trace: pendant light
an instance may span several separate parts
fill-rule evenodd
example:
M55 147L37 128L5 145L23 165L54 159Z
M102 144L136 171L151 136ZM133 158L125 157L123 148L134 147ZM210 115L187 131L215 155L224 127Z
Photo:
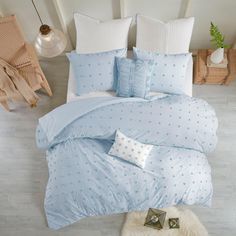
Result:
M67 43L66 37L65 37L64 33L59 30L51 28L51 27L45 24L43 24L43 22L38 11L34 2L34 0L31 0L35 10L38 16L41 23L41 26L39 30L39 33L36 38L34 44L36 50L38 54L38 55L49 58L55 57L59 55L65 50Z

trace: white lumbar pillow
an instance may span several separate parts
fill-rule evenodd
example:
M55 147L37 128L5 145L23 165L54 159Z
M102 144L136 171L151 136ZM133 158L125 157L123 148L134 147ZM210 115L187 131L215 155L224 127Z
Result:
M161 53L173 54L184 53L189 53L189 47L193 29L194 19L193 17L187 18L178 19L167 22L166 23L161 21L141 15L137 15L137 36L136 47L143 50L151 51Z
M117 130L114 143L110 149L108 154L114 156L118 157L136 165L144 169L146 160L150 153L153 147L152 145L149 145L141 143L133 139L129 138L122 133L118 130Z
M107 51L115 50L123 48L127 48L128 40L128 34L130 26L132 19L132 17L121 19L111 20L102 22L98 20L79 13L74 13L74 17L76 29L76 53L95 53Z

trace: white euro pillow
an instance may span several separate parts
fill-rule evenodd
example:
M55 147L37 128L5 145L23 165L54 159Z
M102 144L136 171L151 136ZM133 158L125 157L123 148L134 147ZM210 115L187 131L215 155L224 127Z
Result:
M123 48L127 48L128 40L128 34L132 18L133 17L129 17L122 19L118 19L101 22L101 21L79 13L74 13L74 17L76 29L76 53L95 53L108 51L115 50Z
M137 15L137 34L136 47L143 50L161 53L172 54L185 53L189 53L189 48L194 22L194 17L185 18L173 20L165 22L155 19L141 15Z
M149 145L141 143L133 139L129 138L121 132L118 129L116 132L115 141L110 149L108 154L114 156L118 157L136 165L141 168L144 168L146 160L150 154L151 151L153 147L153 145Z

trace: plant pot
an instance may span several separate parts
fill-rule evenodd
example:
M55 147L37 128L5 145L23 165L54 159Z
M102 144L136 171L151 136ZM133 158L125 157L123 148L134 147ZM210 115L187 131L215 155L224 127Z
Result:
M217 64L219 64L223 61L224 57L224 48L220 48L216 49L211 55L210 58L212 62L212 63Z

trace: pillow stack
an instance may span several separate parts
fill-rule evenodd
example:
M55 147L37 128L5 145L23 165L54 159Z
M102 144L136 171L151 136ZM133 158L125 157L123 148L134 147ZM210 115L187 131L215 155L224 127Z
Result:
M140 97L148 100L150 92L158 92L174 94L186 94L186 77L187 69L191 60L191 55L188 51L192 33L194 18L187 18L174 20L167 23L141 15L137 15L137 47L133 49L134 55L134 59L126 59L127 54L128 34L132 19L131 17L103 22L75 12L74 17L77 35L76 50L67 55L71 63L75 75L77 92L78 96L98 91L116 91L117 96L126 97Z
M136 59L150 59L154 60L154 66L151 78L151 91L155 91L160 92L174 94L184 94L191 95L191 91L192 77L191 70L189 75L188 67L192 68L192 58L189 49L193 28L194 22L194 18L192 17L174 20L165 23L161 21L141 15L137 15L137 39L136 48L134 48L134 54Z
M111 91L116 89L116 70L115 57L126 57L127 55L128 33L132 18L130 17L122 19L101 22L97 20L79 13L75 13L74 17L76 28L76 34L77 38L76 47L76 51L73 51L67 55L71 63L75 76L76 81L77 95L83 95L91 92L100 91Z

